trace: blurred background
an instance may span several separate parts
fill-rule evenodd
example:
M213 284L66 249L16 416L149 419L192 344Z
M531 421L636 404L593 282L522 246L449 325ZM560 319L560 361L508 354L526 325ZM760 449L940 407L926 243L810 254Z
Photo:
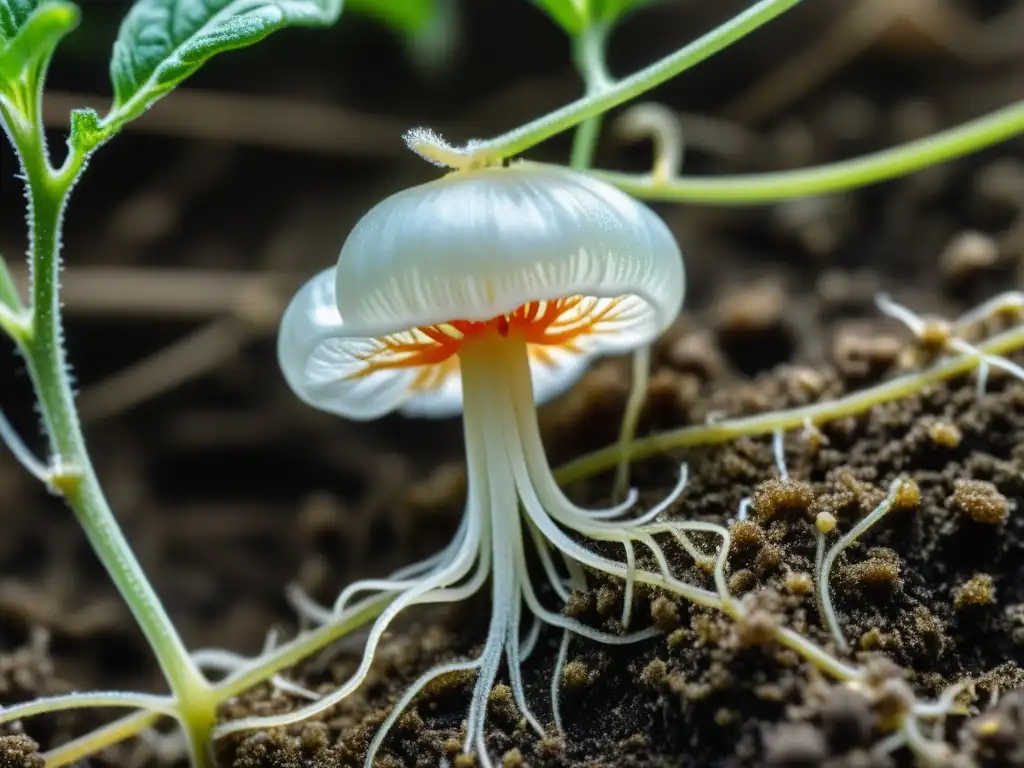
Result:
M501 133L574 99L581 91L564 34L529 0L350 0L338 26L327 31L285 30L249 50L221 55L96 155L73 197L66 224L63 283L68 347L87 436L113 506L190 645L256 651L270 625L290 622L283 586L294 579L323 598L352 576L378 574L444 544L456 524L461 472L460 422L410 422L397 417L353 425L306 409L286 389L275 362L274 336L279 315L297 284L333 261L350 226L379 198L438 174L404 148L400 135L411 126L430 126L455 143ZM883 286L923 311L951 311L1018 283L1024 240L1024 143L1017 139L969 159L854 194L746 209L658 206L683 244L690 288L687 313L659 349L658 365L691 375L696 399L711 380L751 378L778 364L871 366L872 349L848 340L873 314L870 297ZM686 141L686 174L755 172L822 163L908 141L1024 98L1024 3L1005 0L807 0L795 10L649 96L679 113ZM156 685L148 653L68 513L0 452L0 655L26 645L37 677L11 678L0 693L13 700L68 679L79 687ZM44 105L53 151L60 156L70 108L108 104L107 60L119 19L131 3L82 0L83 25L59 48ZM739 0L656 0L626 20L610 41L610 70L622 76L673 50L749 5ZM621 361L610 361L545 412L549 443L557 460L610 441L626 388ZM23 197L13 155L0 147L0 251L16 266L25 248ZM24 367L4 345L0 403L32 445L42 449ZM618 139L609 121L598 150L599 167L646 171L651 148ZM567 431L582 398L605 397L607 417ZM533 150L530 158L567 162L569 134ZM645 429L693 415L648 413Z

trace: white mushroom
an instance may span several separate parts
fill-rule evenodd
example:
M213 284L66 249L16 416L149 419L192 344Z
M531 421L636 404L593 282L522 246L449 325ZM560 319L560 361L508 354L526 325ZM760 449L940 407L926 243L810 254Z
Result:
M291 303L283 320L279 344L280 363L290 386L310 405L354 419L374 419L397 408L436 415L461 411L460 364L473 350L527 348L538 402L556 394L574 381L594 354L626 351L656 336L680 311L684 286L682 257L668 228L649 208L611 187L586 176L557 169L494 169L457 173L399 193L378 204L356 225L341 251L337 267L323 271L307 283Z
M581 174L559 169L515 166L457 172L386 198L357 223L341 251L337 267L321 272L302 288L288 308L280 330L279 359L289 385L309 405L354 419L372 419L397 409L430 416L463 412L468 470L467 502L460 530L444 552L383 580L356 582L316 618L327 622L344 614L356 594L370 591L394 595L371 629L361 666L348 681L321 701L288 714L226 723L217 735L254 727L271 727L297 722L341 701L365 679L376 645L393 617L412 604L466 599L491 578L493 608L487 640L479 658L438 666L419 679L397 703L367 752L367 767L402 710L431 679L458 668L479 672L469 710L464 750L490 766L484 739L486 701L504 655L517 705L538 733L544 730L525 702L519 664L534 642L521 643L520 622L523 602L536 620L607 643L625 643L652 636L654 629L622 635L595 630L541 604L526 564L526 538L532 539L553 592L565 600L571 587L586 589L585 566L626 580L623 621L628 626L634 580L669 588L702 604L720 605L718 594L675 580L652 534L669 533L697 558L701 557L682 531L702 524L651 523L683 491L685 472L670 497L638 518L621 520L637 499L634 491L624 504L600 511L573 505L556 484L541 444L534 404L566 389L595 355L624 352L651 341L677 316L684 298L684 273L681 253L666 225L649 208L614 188ZM566 534L566 529L591 540L621 542L626 554L625 563L597 554ZM659 572L637 569L633 543L648 547L659 564ZM553 694L555 726L562 724ZM565 566L562 573L551 550Z

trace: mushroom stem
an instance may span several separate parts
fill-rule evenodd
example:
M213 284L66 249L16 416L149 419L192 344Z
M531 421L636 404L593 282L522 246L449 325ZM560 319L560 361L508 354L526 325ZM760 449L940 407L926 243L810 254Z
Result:
M355 594L368 591L390 596L390 603L373 624L357 671L335 691L289 713L263 718L248 718L220 725L215 736L251 729L286 726L313 717L339 703L363 683L384 633L398 613L415 604L462 601L479 590L491 577L492 609L487 637L480 655L466 661L447 661L425 672L403 693L369 745L364 765L369 768L399 716L434 679L455 672L476 671L462 750L464 754L475 753L478 764L486 768L494 765L487 752L485 723L488 700L503 659L507 661L509 683L517 706L535 733L545 735L543 722L529 710L520 666L536 643L537 629L520 638L524 606L534 620L565 631L551 690L553 715L558 729L563 721L558 703L559 678L566 659L569 638L575 634L606 645L623 645L657 637L659 629L652 627L628 633L601 631L544 606L531 577L526 550L526 535L531 538L553 594L564 601L570 596L567 586L580 590L588 588L586 568L625 581L622 626L630 622L634 584L642 583L669 591L702 605L736 611L726 586L724 570L729 537L727 529L709 523L654 520L677 500L686 487L686 467L669 497L634 519L616 520L630 511L638 496L633 490L626 501L603 510L584 509L571 502L556 484L540 439L526 335L520 330L505 328L465 340L458 353L463 398L468 474L467 504L459 531L442 553L384 579L358 582L343 591L329 617L340 621ZM706 560L686 534L695 531L722 539L715 562L714 591L690 584L674 576L656 535L671 535L684 551ZM627 554L624 562L612 560L574 538L621 544ZM636 557L636 544L648 550L658 570L650 570ZM558 566L551 550L558 551L564 569Z

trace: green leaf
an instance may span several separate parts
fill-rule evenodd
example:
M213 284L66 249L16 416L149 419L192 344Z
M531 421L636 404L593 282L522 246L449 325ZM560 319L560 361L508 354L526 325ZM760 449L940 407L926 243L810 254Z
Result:
M423 32L438 14L438 0L346 0L346 12L354 12L372 18L404 36L413 37Z
M80 14L77 6L64 0L0 0L0 89L8 93L16 81L25 80L28 72L45 67L61 39L78 25Z
M543 9L572 37L578 37L591 25L599 23L609 27L613 25L625 15L640 6L655 2L655 0L529 0L535 5Z
M450 54L459 42L459 21L455 0L345 0L345 12L359 14L384 26L402 38L406 51L421 76L437 75L453 62Z
M20 29L24 26L38 5L38 0L0 0L0 41L5 42L15 37Z
M588 24L588 0L529 0L535 5L543 10L572 37L578 36Z
M340 15L343 0L138 0L123 21L113 51L110 70L115 95L114 106L104 123L114 130L139 115L154 102L196 71L210 58L219 53L252 45L278 30L290 26L321 27L333 24Z
M640 6L648 4L656 0L589 0L592 18L596 21L613 24L631 11Z

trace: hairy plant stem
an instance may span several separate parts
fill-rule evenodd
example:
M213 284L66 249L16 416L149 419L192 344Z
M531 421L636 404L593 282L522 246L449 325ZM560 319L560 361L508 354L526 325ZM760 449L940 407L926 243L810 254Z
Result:
M210 695L216 703L221 703L267 680L285 669L293 666L371 621L384 610L392 598L391 594L368 598L354 605L335 621L299 635L290 641L266 653L211 687ZM46 755L47 768L58 768L72 763L101 749L136 735L153 725L160 715L149 712L137 712L54 750Z
M39 119L31 119L16 126L4 114L4 124L19 157L26 182L29 206L31 289L31 312L28 332L18 341L34 386L45 431L50 444L51 457L46 478L52 491L66 498L93 549L131 611L154 654L176 701L180 718L188 736L194 766L209 765L209 735L215 723L216 705L210 686L194 664L124 536L103 493L86 448L67 372L58 292L62 219L69 195L85 163L85 158L73 152L58 172L50 167Z

